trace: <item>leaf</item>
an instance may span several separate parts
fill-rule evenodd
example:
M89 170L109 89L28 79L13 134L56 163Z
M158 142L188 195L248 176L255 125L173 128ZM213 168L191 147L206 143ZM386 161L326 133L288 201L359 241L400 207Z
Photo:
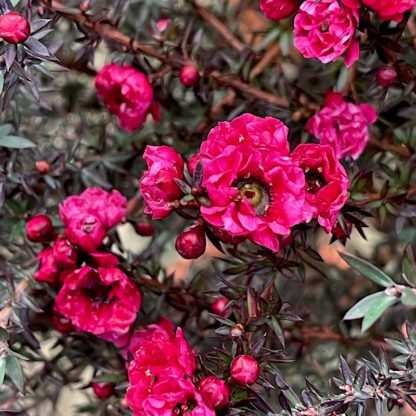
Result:
M33 37L29 37L24 43L24 44L32 54L42 58L47 58L51 57L51 52L50 54L49 50L44 44Z
M402 304L406 306L412 307L416 307L416 289L405 287L402 292L401 299Z
M342 320L349 320L358 319L364 317L372 307L377 305L381 300L387 296L384 291L382 291L370 295L364 298L354 305L346 314Z
M382 298L378 304L374 305L364 317L361 328L361 332L364 332L370 328L385 311L397 301L397 297L388 296Z
M405 279L410 285L415 286L416 286L416 264L411 246L407 245L405 249L402 261L402 272Z
M0 138L0 146L11 148L21 149L30 148L36 147L36 144L28 139L22 137L16 136L5 136Z
M385 287L389 287L395 285L395 283L386 273L365 260L350 254L344 253L340 253L341 257L354 269L361 273L363 275L377 284Z
M22 369L19 361L16 357L12 356L7 356L6 359L6 368L8 376L10 377L12 381L19 390L19 391L23 391L23 387L24 383Z
M0 125L0 137L7 136L11 131L13 126L10 124L2 124L4 125Z
M6 370L6 361L5 357L1 357L3 358L0 358L0 390L3 384L4 379Z

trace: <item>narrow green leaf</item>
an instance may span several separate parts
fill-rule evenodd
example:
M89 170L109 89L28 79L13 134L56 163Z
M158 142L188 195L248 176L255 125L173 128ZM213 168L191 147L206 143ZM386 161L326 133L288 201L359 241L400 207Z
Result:
M364 298L354 305L346 314L343 319L348 320L358 319L364 317L368 313L370 309L378 304L381 300L387 296L383 290L382 292L378 292L370 295Z
M402 304L406 306L415 307L416 305L416 289L414 289L406 287L407 288L404 288L402 293L401 300Z
M23 391L23 387L24 383L23 375L20 363L18 359L16 357L12 356L7 356L6 359L6 368L8 376L9 376L16 387L21 391Z
M354 269L361 273L364 276L371 280L377 284L385 287L389 287L394 285L395 283L386 273L365 260L350 254L344 253L340 253L341 257Z
M17 136L15 136L9 135L11 136L5 136L0 138L0 146L11 148L22 149L36 147L35 143L25 138Z
M398 299L396 297L385 295L386 296L382 299L368 311L364 318L362 323L361 332L364 332L370 328L381 316L389 307L396 303Z
M3 358L0 358L0 390L1 388L4 380L6 369L6 361L5 357L1 357Z

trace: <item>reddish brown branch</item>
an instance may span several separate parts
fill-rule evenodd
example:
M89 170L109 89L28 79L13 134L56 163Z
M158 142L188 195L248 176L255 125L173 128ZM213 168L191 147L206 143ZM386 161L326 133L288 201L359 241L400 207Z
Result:
M372 146L388 152L390 152L397 155L402 157L407 158L411 157L411 153L408 148L404 145L395 144L390 141L386 138L379 140L371 136L369 144Z
M174 57L170 55L162 53L150 45L144 44L122 33L116 28L92 21L87 15L81 13L77 14L65 11L65 6L60 2L56 0L41 0L42 4L51 10L80 25L94 32L101 38L107 40L120 46L123 50L141 54L155 58L168 65L172 68L177 69L189 63L180 57ZM259 100L281 107L289 107L289 101L250 85L231 75L221 73L217 71L207 72L203 75L214 80L219 84L226 87L230 87L237 91L247 94Z

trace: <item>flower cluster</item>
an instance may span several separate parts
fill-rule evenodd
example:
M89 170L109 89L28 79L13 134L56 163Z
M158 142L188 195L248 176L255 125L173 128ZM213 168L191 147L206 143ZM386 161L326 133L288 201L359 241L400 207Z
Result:
M281 20L297 12L294 22L294 44L304 57L319 59L323 64L334 61L344 55L345 66L350 67L359 57L359 44L355 37L356 31L359 25L359 10L362 4L357 0L305 0L299 7L299 1L293 0L261 0L260 6L266 17L275 20ZM411 10L416 4L415 0L363 0L363 4L377 13L381 19L400 21L406 11Z
M38 215L32 218L26 225L27 236L31 241L44 243L52 242L51 246L45 247L38 256L40 263L39 269L34 276L36 280L54 285L59 289L54 305L56 327L66 332L72 328L92 333L117 345L124 345L127 341L129 331L136 318L141 302L140 292L129 278L119 267L119 260L115 255L104 251L98 251L109 230L123 220L126 215L126 199L117 191L107 192L99 188L89 188L80 195L68 197L59 207L60 217L65 227L64 234L58 235L48 216Z
M332 146L338 159L350 157L356 159L362 154L369 140L368 126L374 123L377 119L377 114L375 108L368 104L362 104L358 105L345 101L344 97L338 93L328 93L325 99L324 106L319 112L309 119L306 127L309 132L319 139L321 144L326 144Z
M340 210L346 201L349 182L346 172L337 159L331 145L302 144L290 154L288 138L288 128L280 121L270 117L262 118L249 114L245 114L229 122L220 122L209 134L207 139L201 144L200 153L192 157L188 164L188 170L195 175L200 170L200 189L194 189L193 194L204 196L206 201L198 206L202 219L186 232L186 238L179 235L177 245L183 258L195 258L186 254L185 246L189 246L192 255L196 248L205 247L201 240L201 220L221 241L228 242L230 238L248 239L275 252L290 242L291 228L299 224L309 222L315 217L328 233L336 221ZM149 168L141 178L141 192L147 204L146 213L152 213L154 218L162 218L168 216L184 192L177 184L184 181L183 160L171 147L147 147L145 155ZM196 250L198 256L203 254Z
M103 101L109 111L117 116L122 128L127 131L134 131L143 125L150 111L155 119L159 119L159 111L157 106L153 100L153 89L145 75L134 68L126 65L120 66L116 64L111 64L103 67L96 76L95 83L97 94Z
M153 324L142 330L138 330L133 334L129 345L125 352L133 357L128 367L128 373L130 385L127 391L126 399L135 416L171 416L175 415L198 416L214 416L217 409L221 409L227 406L230 400L230 389L225 381L213 375L202 378L199 383L195 382L196 359L194 353L185 339L180 328L175 331L170 321L162 318L159 325ZM230 374L233 382L244 386L254 384L260 376L260 366L254 357L247 355L241 355L234 358L230 366Z

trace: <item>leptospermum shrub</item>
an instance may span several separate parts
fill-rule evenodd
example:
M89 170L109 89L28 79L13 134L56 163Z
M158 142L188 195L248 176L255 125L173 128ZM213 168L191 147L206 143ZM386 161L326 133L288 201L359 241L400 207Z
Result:
M0 156L0 258L0 414L26 415L259 416L412 415L416 410L416 265L414 253L416 243L415 110L416 27L415 0L185 0L126 0L118 1L0 0Z

